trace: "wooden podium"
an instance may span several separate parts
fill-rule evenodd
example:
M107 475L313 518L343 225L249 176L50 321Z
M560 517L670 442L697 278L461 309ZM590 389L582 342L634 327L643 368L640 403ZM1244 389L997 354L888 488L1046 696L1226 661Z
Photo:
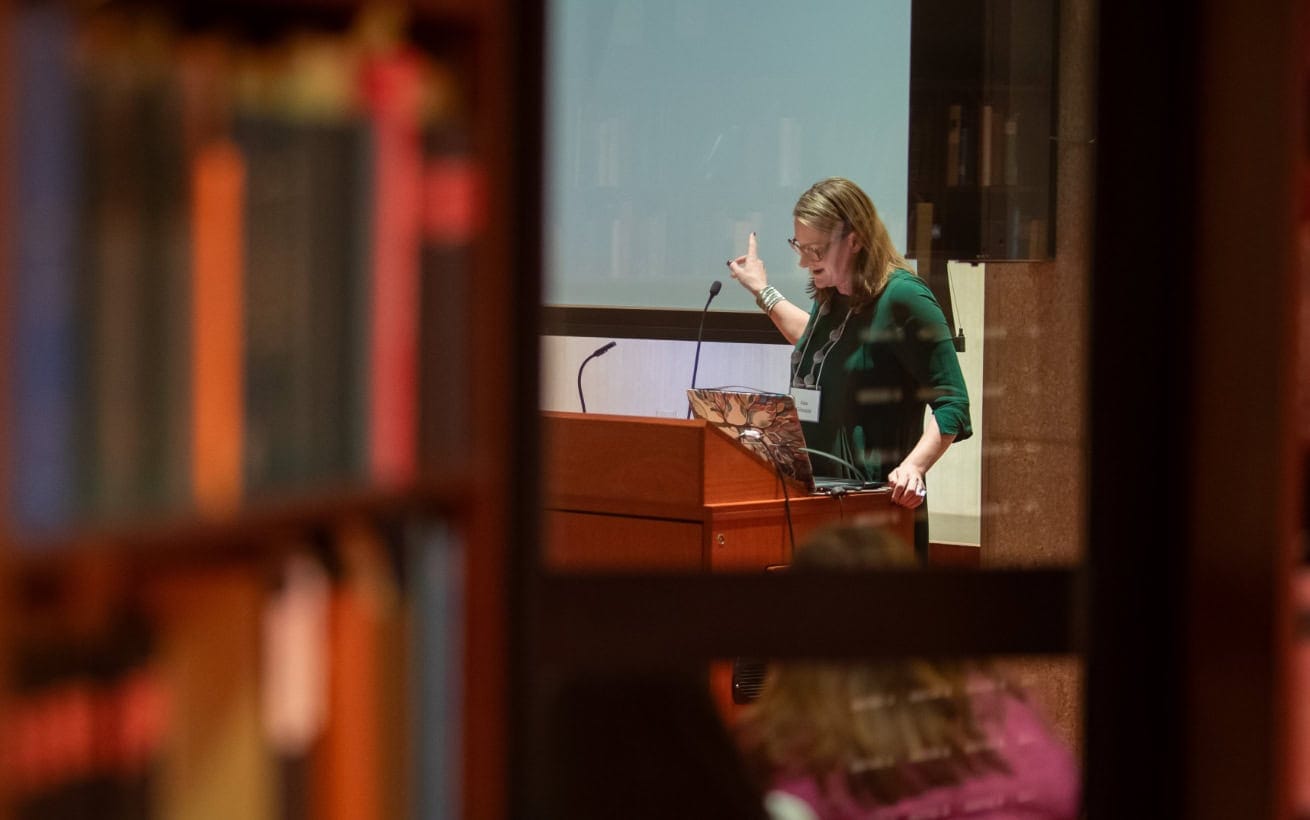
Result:
M787 510L797 544L820 525L841 521L891 528L908 543L913 543L913 513L890 503L890 490L853 491L840 497L810 494L803 486L789 482L786 491L772 468L705 421L590 414L547 412L543 416L545 566L557 570L703 571L758 570L790 562L791 546Z

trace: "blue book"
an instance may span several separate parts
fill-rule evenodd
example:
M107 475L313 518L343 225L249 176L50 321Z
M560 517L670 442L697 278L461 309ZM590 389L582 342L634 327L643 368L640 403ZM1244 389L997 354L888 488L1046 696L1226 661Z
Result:
M464 555L462 542L447 524L436 522L413 527L406 545L410 604L413 608L413 676L411 713L415 716L413 771L409 779L414 785L413 816L418 820L450 820L461 817L462 770L460 765L463 733L462 714L464 602Z
M48 530L69 521L74 509L76 485L73 433L75 367L74 285L78 243L79 162L76 148L78 128L72 60L73 20L63 4L21 4L16 15L13 50L17 65L15 138L17 157L13 195L15 271L11 303L13 327L13 391L11 497L13 520L21 532Z

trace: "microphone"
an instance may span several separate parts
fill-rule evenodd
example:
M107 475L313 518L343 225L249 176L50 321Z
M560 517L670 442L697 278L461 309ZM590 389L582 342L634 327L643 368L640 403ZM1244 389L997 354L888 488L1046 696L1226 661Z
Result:
M616 346L616 341L610 341L597 349L586 358L582 363L579 368L577 376L577 388L582 412L586 413L585 399L583 395L582 384L582 374L585 367L591 360L602 355Z
M691 389L695 389L699 358L703 335L704 324L710 303L718 294L722 287L721 281L716 279L710 285L708 297L702 312L698 332L691 383ZM692 408L689 400L686 418L691 419Z

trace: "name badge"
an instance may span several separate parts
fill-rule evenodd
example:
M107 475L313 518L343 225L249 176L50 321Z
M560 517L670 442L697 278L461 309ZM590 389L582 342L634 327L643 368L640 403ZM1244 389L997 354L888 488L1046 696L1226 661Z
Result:
M821 391L817 389L794 387L790 393L796 406L799 419L806 422L819 422L820 399Z

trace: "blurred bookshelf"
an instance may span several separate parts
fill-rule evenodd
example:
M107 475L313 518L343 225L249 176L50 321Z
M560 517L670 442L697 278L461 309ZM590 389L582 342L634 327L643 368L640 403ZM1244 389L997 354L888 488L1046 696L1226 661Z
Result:
M508 243L512 100L506 4L444 0L384 5L324 0L152 3L3 2L0 163L0 364L0 479L5 513L0 518L0 817L430 818L499 815L498 687L467 687L472 677L495 679L503 595L493 583L504 529L505 429L515 402L504 333L511 307L475 299L474 282L495 292L509 281L498 250Z
M1055 175L1059 4L1043 0L981 0L959 4L949 0L914 0L911 51L908 219L907 253L919 261L952 260L975 262L1051 259L1054 255Z

